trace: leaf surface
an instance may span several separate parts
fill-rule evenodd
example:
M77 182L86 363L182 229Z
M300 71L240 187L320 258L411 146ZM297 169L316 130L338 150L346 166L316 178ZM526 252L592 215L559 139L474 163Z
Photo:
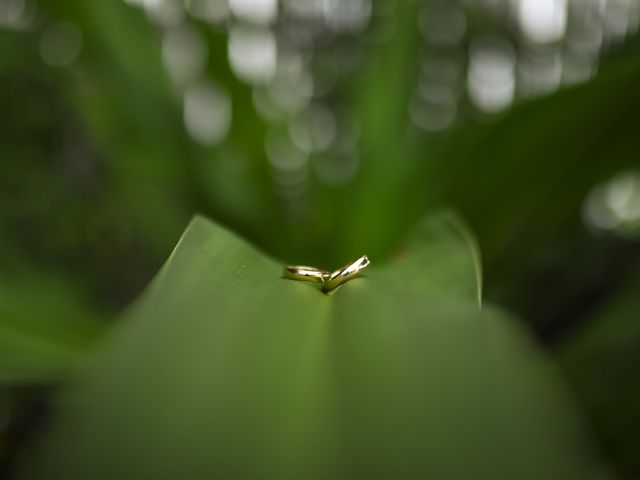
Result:
M94 343L102 329L101 318L80 301L74 291L57 278L46 275L32 273L15 276L3 276L0 280L0 385L6 385L54 383L64 380L71 371L84 362L88 348ZM34 300L34 292L38 292L37 300Z
M509 317L490 309L480 310L477 304L477 259L445 215L430 219L396 265L393 279L390 265L367 270L367 275L348 282L328 296L310 285L281 278L281 266L230 233L202 218L196 218L151 286L60 405L60 412L32 460L25 464L21 478L105 478L352 479L356 478L569 479L609 478L590 450L585 452L580 422L554 373L526 335ZM419 268L420 259L432 260ZM456 280L465 287L456 292Z

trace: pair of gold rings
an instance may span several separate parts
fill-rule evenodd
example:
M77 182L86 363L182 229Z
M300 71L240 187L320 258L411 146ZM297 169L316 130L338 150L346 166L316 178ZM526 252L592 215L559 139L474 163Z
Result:
M365 255L355 261L340 268L332 273L314 267L302 266L288 266L284 268L283 274L285 278L302 281L316 283L320 283L323 291L328 292L333 290L347 281L358 275L362 270L368 266L370 262L367 256Z

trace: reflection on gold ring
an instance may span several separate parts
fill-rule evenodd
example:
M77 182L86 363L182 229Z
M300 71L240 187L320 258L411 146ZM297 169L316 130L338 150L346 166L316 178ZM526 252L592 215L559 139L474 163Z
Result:
M344 266L341 268L333 272L324 282L322 286L323 291L328 292L336 288L359 274L362 270L368 266L370 262L367 256L364 255L352 263Z
M306 266L288 266L284 268L283 275L285 278L309 282L322 283L331 276L329 272L312 267Z

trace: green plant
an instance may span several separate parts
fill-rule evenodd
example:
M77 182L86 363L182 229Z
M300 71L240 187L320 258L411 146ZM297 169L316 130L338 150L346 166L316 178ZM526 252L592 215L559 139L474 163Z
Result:
M455 217L443 213L425 222L396 261L371 267L363 278L350 281L329 295L307 284L281 278L282 267L227 231L200 217L193 220L166 264L64 397L59 414L21 478L346 478L612 478L584 444L584 429L554 371L516 321L491 307L480 308L480 271L474 243Z
M638 405L636 299L640 261L635 204L640 185L635 179L620 190L615 178L637 176L640 44L630 17L615 15L634 2L599 2L607 28L627 20L626 40L617 44L604 36L603 53L591 53L598 74L548 94L523 98L499 113L485 114L472 105L466 92L467 68L478 38L501 37L515 68L538 54L561 58L569 71L572 51L562 40L534 50L481 6L464 2L465 31L455 47L425 43L425 23L442 8L463 8L456 2L376 2L367 32L332 33L301 49L300 60L318 82L304 110L268 118L257 101L269 86L248 84L236 75L227 59L231 18L213 25L192 13L193 5L215 3L187 0L176 23L155 23L147 10L163 5L183 7L183 2L94 2L39 0L10 0L0 8L0 452L0 472L68 477L184 476L188 473L236 473L258 478L305 474L397 477L400 473L429 472L437 478L575 478L638 474ZM233 117L223 143L194 142L184 124L185 93L167 72L163 47L171 34L188 31L208 52L196 82L210 82L227 95ZM280 267L291 262L334 267L365 252L375 261L371 269L330 296L280 278ZM412 116L423 78L444 61L456 74L445 79L455 102L455 118L447 128L426 132ZM68 68L46 66L41 51L50 28L71 23L82 35L81 53ZM589 216L592 198L626 208L627 225L598 227ZM310 125L329 111L335 130L331 145L316 149ZM277 55L290 52L288 16L268 27L285 39ZM147 286L194 214L201 212L160 274ZM21 8L32 15L28 28L4 28ZM483 256L485 306L480 312L479 250ZM293 75L283 95L290 101L303 79ZM457 210L470 227L439 210L443 207ZM246 244L239 236L280 261L273 261ZM350 176L337 178L335 168L346 165ZM475 232L479 248L471 247L467 230ZM571 1L572 23L582 3ZM595 444L594 453L576 443Z

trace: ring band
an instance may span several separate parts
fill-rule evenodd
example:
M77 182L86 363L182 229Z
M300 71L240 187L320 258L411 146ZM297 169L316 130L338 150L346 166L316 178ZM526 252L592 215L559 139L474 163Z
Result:
M283 277L290 279L318 283L324 283L331 275L329 272L312 267L306 266L286 266L283 271Z
M335 289L344 283L358 275L362 270L368 266L370 262L367 256L365 255L355 261L340 268L332 273L314 267L304 266L288 266L284 268L283 273L284 278L308 282L318 283L322 284L322 290L326 293Z
M335 271L327 278L323 281L322 290L326 292L333 290L342 284L358 275L362 270L368 266L370 262L367 256L364 255L352 263L344 266L341 268Z

